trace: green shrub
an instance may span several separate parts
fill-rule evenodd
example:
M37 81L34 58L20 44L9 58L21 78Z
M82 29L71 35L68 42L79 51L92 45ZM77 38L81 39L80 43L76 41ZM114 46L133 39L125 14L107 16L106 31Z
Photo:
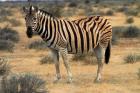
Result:
M128 38L132 38L139 37L140 35L140 29L134 26L130 26L124 31L123 36L124 37Z
M0 57L0 76L7 75L9 74L10 70L10 64L9 66L8 61L6 57Z
M41 64L52 64L53 62L53 58L50 56L47 56L43 57L40 61Z
M32 42L28 45L29 50L30 49L37 49L38 50L43 49L47 49L47 46L45 42L41 40L37 40Z
M130 24L134 22L134 21L133 17L129 17L126 19L126 23Z
M15 75L10 75L7 77L2 79L2 90L3 92L1 93L47 93L45 86L45 84L46 84L44 80L42 80L39 76L31 74L30 74L26 73L28 74L23 74L17 75L13 74Z

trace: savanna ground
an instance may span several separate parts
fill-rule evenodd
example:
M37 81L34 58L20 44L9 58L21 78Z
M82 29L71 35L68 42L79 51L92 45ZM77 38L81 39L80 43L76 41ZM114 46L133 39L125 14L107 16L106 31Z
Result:
M101 83L94 83L94 80L96 76L97 66L98 65L92 65L90 64L84 65L83 62L71 60L70 64L72 69L73 77L74 80L72 84L67 84L66 81L66 75L67 75L64 67L62 59L60 59L61 67L62 80L58 83L54 85L53 81L55 74L55 69L54 64L45 64L41 65L39 61L43 57L41 56L46 56L48 53L48 49L44 50L40 50L30 49L27 48L28 44L35 40L41 39L37 37L33 37L32 39L28 39L26 35L26 29L24 19L24 17L21 6L7 7L6 8L6 3L3 3L3 7L8 10L12 11L12 15L6 17L9 19L16 19L21 22L19 26L12 26L12 23L11 23L7 21L0 22L0 27L2 28L8 25L8 27L13 29L17 31L19 34L20 38L19 42L15 45L14 50L11 54L11 52L0 51L0 56L3 57L7 57L9 60L10 64L13 68L11 69L13 73L22 73L27 72L34 73L40 75L43 79L47 81L46 87L47 87L50 92L51 93L140 93L140 81L137 74L140 67L140 61L137 62L133 64L128 64L124 62L124 57L128 55L129 54L134 53L140 55L140 38L118 38L117 44L112 46L111 53L111 59L109 64L108 65L104 64L103 75L103 79ZM129 16L124 14L124 12L115 12L114 7L118 8L124 6L125 4L118 5L116 4L111 7L107 4L104 9L100 3L96 8L101 7L100 10L105 11L111 8L114 13L113 15L103 15L106 17L110 20L113 26L126 26L130 25L126 23L126 18ZM76 9L76 15L70 15L64 16L64 12L61 18L71 20L83 17L88 15L84 15L85 12L80 8L77 9L74 5L72 8L70 8L72 13L74 11L73 8ZM137 16L133 16L134 22L132 25L139 27L140 25L140 11L139 9L139 13ZM128 7L134 8L138 6L135 4L128 4ZM69 7L65 6L62 11L68 11ZM83 4L82 6L86 7L87 6ZM11 4L15 5L15 2ZM94 7L94 4L91 6ZM92 15L94 14L93 12Z

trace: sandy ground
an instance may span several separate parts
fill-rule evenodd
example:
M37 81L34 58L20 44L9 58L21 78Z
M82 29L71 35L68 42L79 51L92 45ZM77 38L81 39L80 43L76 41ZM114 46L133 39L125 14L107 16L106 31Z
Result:
M66 81L67 76L63 63L62 59L60 59L61 67L62 80L58 83L54 85L53 81L55 74L54 64L49 64L41 65L39 61L40 61L41 57L47 55L48 51L40 50L41 51L34 50L30 50L26 48L27 44L38 38L35 37L31 39L28 39L25 34L25 28L23 16L20 14L16 14L21 21L22 25L18 27L11 27L14 29L18 31L20 36L20 40L18 44L16 44L15 51L12 53L4 52L0 52L0 56L5 56L9 58L10 65L12 66L12 72L15 73L21 73L28 72L37 74L41 76L47 82L46 86L50 92L51 93L140 93L140 81L137 76L138 70L140 67L140 62L139 62L132 64L126 64L123 59L124 57L125 56L131 53L133 53L140 54L140 40L138 39L127 39L123 38L119 39L119 44L112 47L111 58L110 62L108 65L104 65L103 78L102 82L98 84L93 82L96 76L97 66L98 65L83 65L80 61L76 62L70 62L71 68L72 66L73 78L74 80L72 84L67 84ZM111 21L113 26L121 26L125 24L125 16L119 13L114 16L107 16L109 17ZM140 25L140 19L136 18L135 19L135 20L139 20L134 23L134 25L138 26ZM0 23L0 25L2 28L5 24ZM74 20L77 17L73 17Z

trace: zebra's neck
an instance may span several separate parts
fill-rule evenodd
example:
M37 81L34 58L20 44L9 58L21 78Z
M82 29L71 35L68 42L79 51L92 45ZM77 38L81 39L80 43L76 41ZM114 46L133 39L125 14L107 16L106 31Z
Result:
M44 39L46 40L52 37L49 36L51 36L50 33L51 35L54 31L52 28L52 21L56 20L54 19L56 18L52 17L53 16L48 13L42 10L39 10L38 13L39 20L36 31L37 31L40 36Z

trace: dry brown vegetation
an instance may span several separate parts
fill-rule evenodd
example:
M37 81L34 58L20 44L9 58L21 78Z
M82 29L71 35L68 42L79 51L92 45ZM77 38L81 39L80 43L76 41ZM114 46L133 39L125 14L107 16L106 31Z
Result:
M103 81L99 84L94 83L94 81L96 74L97 65L85 65L80 61L82 60L72 60L72 58L71 59L70 66L71 64L74 80L75 81L71 84L67 84L66 81L66 73L65 69L63 65L62 59L60 59L61 67L62 80L57 84L53 84L53 79L55 75L55 73L54 64L40 64L40 62L41 58L47 55L49 50L47 49L40 50L38 49L32 49L26 48L34 41L40 40L40 38L36 37L31 38L33 39L28 39L26 35L26 29L25 25L24 16L21 10L21 9L24 4L19 5L21 6L16 6L11 4L9 5L3 4L3 7L7 7L5 11L12 11L11 13L7 12L4 12L6 17L6 21L0 20L0 28L3 28L8 25L8 27L18 32L20 38L19 42L15 45L13 53L12 53L5 51L0 51L0 57L5 57L9 58L9 64L12 66L11 71L14 73L23 73L27 72L34 73L40 75L42 79L46 80L47 82L46 86L50 92L51 93L139 93L140 91L140 79L138 79L138 72L140 68L140 61L137 62L133 64L126 64L124 60L124 58L128 55L133 53L137 55L140 55L140 36L131 38L126 38L122 36L122 32L120 31L116 32L114 38L117 34L117 38L114 39L118 40L116 44L112 46L111 57L110 63L109 64L104 66L103 75ZM129 7L125 8L121 3L121 5L115 4L111 6L107 4L106 5L102 5L94 6L94 4L89 4L90 8L86 9L88 8L83 4L79 4L73 5L67 4L63 7L58 7L60 8L62 12L58 11L54 11L54 16L57 12L62 14L56 15L64 19L72 20L96 14L98 9L100 13L98 14L103 14L103 16L109 19L114 27L119 26L126 27L130 26L126 22L127 17L132 14L133 18L134 23L130 24L136 27L139 28L140 24L140 12L139 7L140 5L135 4L127 5ZM13 26L11 22L7 21L11 19L16 19L21 24L17 26ZM133 11L125 11L131 9L138 9L133 13L129 13ZM0 11L4 11L3 8L0 8ZM106 16L106 14L108 10L108 14ZM58 9L58 8L53 8L54 9ZM49 9L49 6L45 6L48 7ZM72 57L71 55L69 56ZM88 60L83 60L86 61Z

